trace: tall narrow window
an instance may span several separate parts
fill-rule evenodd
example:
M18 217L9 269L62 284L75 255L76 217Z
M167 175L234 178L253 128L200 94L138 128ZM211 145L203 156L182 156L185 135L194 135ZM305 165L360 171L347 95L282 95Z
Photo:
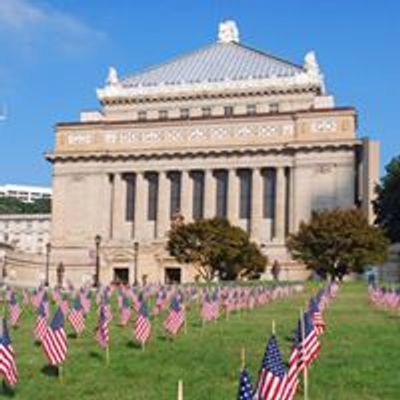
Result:
M168 118L168 111L166 110L160 110L159 113L159 119L162 120L167 120Z
M247 115L255 115L257 111L256 104L248 104L247 107Z
M275 209L276 187L276 169L272 168L268 168L263 172L264 191L263 214L264 218L274 220L275 216Z
M141 121L146 121L147 119L147 115L146 111L139 111L138 114L138 120Z
M290 218L290 199L291 195L290 190L290 181L291 177L290 175L291 173L290 168L285 168L285 235L286 237L289 233L290 226L289 225L290 221L289 216Z
M225 106L224 109L224 113L225 117L229 117L233 116L234 110L232 106Z
M251 209L251 194L252 190L251 183L252 182L251 175L251 170L244 169L239 171L240 190L240 215L239 213L241 219L250 219Z
M157 217L157 213L158 191L158 174L154 172L148 172L150 173L146 173L146 178L148 182L148 212L147 219L150 221L155 221Z
M181 173L179 172L170 172L169 174L169 178L171 182L170 203L170 219L173 219L176 215L176 214L180 213L181 207Z
M271 113L279 113L279 103L271 103L269 107L270 114Z
M189 108L181 108L180 111L180 117L183 119L188 119L190 115L189 110Z
M217 184L216 197L216 202L217 206L216 209L216 213L217 217L223 218L227 218L227 205L228 183L228 172L224 170L220 170L215 172L216 184Z
M132 173L128 173L123 175L123 179L125 180L126 184L126 213L125 217L126 221L134 221L135 217L135 202L136 180L136 175Z
M193 180L193 219L202 219L204 214L204 172L200 171L194 171L190 174Z
M210 117L212 113L211 112L211 107L203 107L202 110L202 116L205 117Z

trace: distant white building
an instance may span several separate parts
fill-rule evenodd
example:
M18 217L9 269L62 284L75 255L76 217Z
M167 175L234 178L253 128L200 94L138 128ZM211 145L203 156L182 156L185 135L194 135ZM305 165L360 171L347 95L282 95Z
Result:
M51 218L50 214L5 214L0 216L0 243L12 246L16 251L31 254L45 254L46 249L46 245L49 241L50 228L51 224Z
M11 197L16 198L24 202L28 202L29 203L39 199L51 199L52 195L52 191L51 188L45 187L33 186L19 185L7 184L0 187L0 198L5 197Z

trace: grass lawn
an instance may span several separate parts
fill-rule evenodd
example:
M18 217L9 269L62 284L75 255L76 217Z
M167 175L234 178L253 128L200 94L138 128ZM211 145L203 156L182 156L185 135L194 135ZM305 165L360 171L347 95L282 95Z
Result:
M308 290L304 293L240 315L232 315L229 321L222 320L202 327L197 310L189 313L188 334L182 334L173 342L166 338L160 323L164 316L153 321L153 337L144 352L132 342L132 322L128 328L122 328L117 325L119 318L115 310L111 333L111 365L105 366L105 356L93 338L93 331L97 319L94 312L89 316L86 330L82 337L69 339L69 354L64 368L65 380L61 384L57 378L45 372L46 361L41 348L34 345L32 337L32 329L35 317L31 311L23 314L20 328L11 331L21 381L15 389L14 399L95 399L172 400L176 398L177 380L182 379L184 383L185 400L211 400L236 399L241 347L245 346L248 365L254 381L261 361L266 341L271 332L272 319L276 321L276 331L284 358L288 358L290 347L289 338L296 324L300 307L304 306L312 291ZM359 284L347 284L340 289L338 297L324 315L329 329L322 339L322 353L310 372L310 399L338 400L345 399L400 399L400 318L394 314L373 309L368 303L366 288ZM73 333L68 323L67 331ZM3 392L0 397L8 396Z

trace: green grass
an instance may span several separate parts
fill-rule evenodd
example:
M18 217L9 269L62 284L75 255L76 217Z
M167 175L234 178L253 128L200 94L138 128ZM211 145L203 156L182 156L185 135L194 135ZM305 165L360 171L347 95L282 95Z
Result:
M236 399L241 346L245 347L249 368L254 380L262 357L266 341L271 332L272 319L276 321L277 335L284 357L288 358L290 347L289 338L295 326L299 311L309 297L311 289L304 294L276 302L251 312L231 316L229 322L223 319L202 328L197 310L189 313L188 334L182 334L173 342L166 339L158 317L153 324L153 337L144 352L132 343L132 322L128 328L122 328L117 325L117 312L111 328L111 365L105 366L105 356L94 340L93 335L96 318L93 311L89 317L85 333L79 339L69 339L69 353L64 369L65 379L63 383L41 371L47 363L41 348L34 345L32 337L34 314L28 311L23 315L20 328L11 331L20 377L14 395L14 399L96 399L171 400L176 398L177 380L182 379L184 383L185 400L213 400ZM310 371L310 399L400 399L400 319L395 315L373 309L367 302L367 293L365 287L358 284L348 284L340 290L338 297L325 314L329 330L322 340L323 352ZM68 333L73 332L68 324ZM5 397L6 393L0 393L0 397Z

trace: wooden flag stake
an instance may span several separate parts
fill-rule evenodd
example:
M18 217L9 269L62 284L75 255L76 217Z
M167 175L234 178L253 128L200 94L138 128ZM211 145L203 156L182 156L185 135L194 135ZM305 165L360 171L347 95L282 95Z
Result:
M272 320L272 335L275 335L276 333L276 331L275 320Z
M304 397L304 400L308 400L308 367L304 364L303 375ZM301 333L301 337L302 343L304 342L305 334L304 318L304 314L302 309L300 309L300 317ZM301 356L304 357L304 355Z
M110 363L110 355L109 346L107 346L106 349L106 365L109 365Z
M145 344L146 343L142 342L142 347L141 345L142 348L143 353L145 350Z
M60 383L63 383L63 366L60 364L58 367L58 374Z
M178 385L178 395L177 400L182 400L184 399L183 394L183 381L181 380L179 380Z
M241 369L244 370L245 368L245 350L244 346L241 350Z

